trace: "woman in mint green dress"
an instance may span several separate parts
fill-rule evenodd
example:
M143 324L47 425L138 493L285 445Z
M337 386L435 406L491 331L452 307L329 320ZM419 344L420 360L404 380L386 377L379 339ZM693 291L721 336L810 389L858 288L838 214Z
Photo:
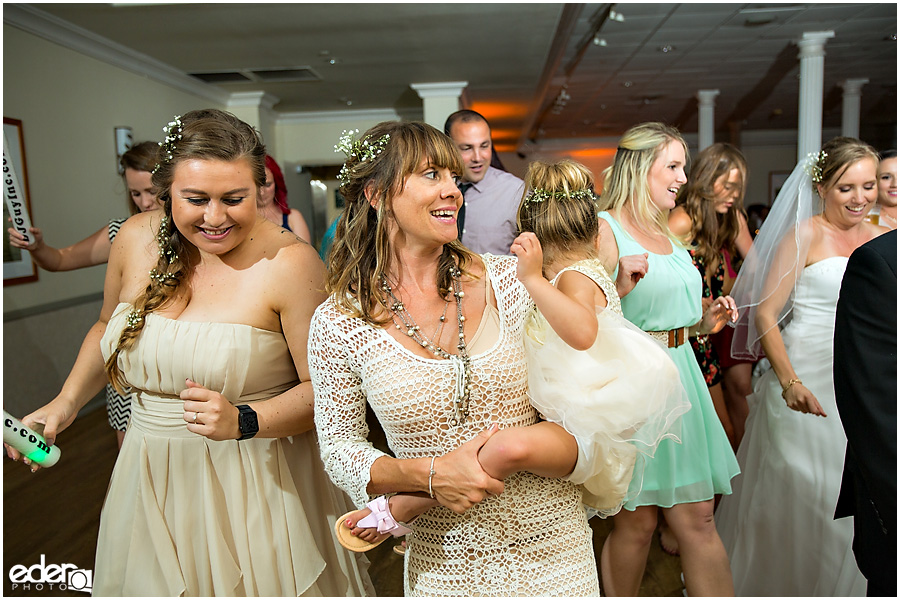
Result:
M605 593L610 596L637 595L657 522L657 514L660 507L679 544L685 584L689 596L733 596L733 584L727 555L714 526L714 494L731 494L731 478L740 473L737 461L715 411L702 374L687 338L693 335L715 333L737 316L735 303L728 295L715 300L704 315L701 310L702 281L687 251L670 232L666 221L681 186L685 184L686 143L676 129L657 123L645 123L631 128L620 140L613 165L607 169L600 206L607 209L600 214L601 261L614 269L620 257L638 254L647 255L647 268L642 277L638 270L631 276L640 281L622 300L623 316L658 340L668 351L678 368L692 407L683 417L681 445L669 440L661 443L654 458L646 465L642 489L614 519L614 526L601 551L601 573Z

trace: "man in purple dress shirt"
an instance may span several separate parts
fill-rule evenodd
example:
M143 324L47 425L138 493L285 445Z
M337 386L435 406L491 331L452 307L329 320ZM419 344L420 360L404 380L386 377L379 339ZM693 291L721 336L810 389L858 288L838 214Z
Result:
M517 234L516 215L524 190L524 182L516 176L491 166L492 152L491 131L487 120L477 112L469 110L460 110L450 115L445 124L445 131L459 149L465 165L465 171L460 188L464 195L464 203L457 218L462 243L474 252L501 255L510 254L510 247Z

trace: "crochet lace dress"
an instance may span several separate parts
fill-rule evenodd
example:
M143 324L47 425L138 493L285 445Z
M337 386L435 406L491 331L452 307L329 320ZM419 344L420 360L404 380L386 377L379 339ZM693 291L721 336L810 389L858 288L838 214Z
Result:
M384 430L392 453L400 459L440 456L460 446L496 421L502 428L534 424L538 416L528 400L523 336L525 316L533 303L515 275L516 258L483 256L499 311L500 337L489 349L471 356L472 381L468 420L460 426L452 425L454 396L463 375L459 360L427 359L409 352L384 330L341 313L331 299L318 308L312 320L308 357L315 394L316 423L324 465L332 480L361 508L371 498L366 491L373 462L384 454L367 442L366 403L371 405ZM488 498L460 515L444 507L431 508L413 523L405 559L405 594L409 596L573 596L600 595L595 559L580 490L571 483L520 472L507 477L503 494Z

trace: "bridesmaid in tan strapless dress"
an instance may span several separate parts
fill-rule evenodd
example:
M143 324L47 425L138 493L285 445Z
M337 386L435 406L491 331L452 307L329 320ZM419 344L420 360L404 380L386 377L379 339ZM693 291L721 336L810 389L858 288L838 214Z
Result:
M53 401L22 419L53 441L107 382L133 391L133 412L102 511L92 593L101 596L356 596L373 594L366 559L347 552L335 541L330 524L351 508L345 495L329 482L320 459L313 426L313 394L305 356L311 314L323 300L324 268L314 248L257 213L256 198L264 181L265 148L256 130L226 112L211 109L191 112L169 123L152 178L163 210L136 215L123 224L111 250L100 318L89 332L63 389Z
M135 346L119 359L123 374L134 390L132 419L112 479L102 515L94 592L106 596L128 595L177 596L190 592L214 595L281 596L288 595L339 596L366 591L352 556L337 544L329 523L352 507L324 473L313 431L289 438L265 438L215 442L186 430L180 396L186 377L230 399L235 404L249 404L275 396L299 383L284 334L241 324L177 321L151 313ZM110 321L100 346L105 357L111 354L132 305L121 302Z

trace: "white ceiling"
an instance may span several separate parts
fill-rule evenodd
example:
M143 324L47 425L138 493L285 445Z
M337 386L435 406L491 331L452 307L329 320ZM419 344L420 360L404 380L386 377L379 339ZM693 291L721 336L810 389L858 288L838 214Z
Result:
M897 3L775 4L623 4L419 4L108 4L32 4L32 14L49 15L151 58L185 74L307 67L317 78L312 81L220 83L227 92L264 91L280 99L273 109L279 113L391 108L402 114L421 114L421 102L410 83L468 81L464 102L489 117L500 150L527 152L531 143L549 140L585 141L619 134L636 122L659 119L690 133L697 131L697 90L719 89L715 105L717 139L727 140L733 131L796 129L799 65L796 42L806 32L833 30L836 36L825 45L824 127L841 127L842 82L849 78L868 78L861 100L861 137L881 148L896 146ZM610 19L610 11L621 14L624 20ZM563 107L554 104L565 89Z

